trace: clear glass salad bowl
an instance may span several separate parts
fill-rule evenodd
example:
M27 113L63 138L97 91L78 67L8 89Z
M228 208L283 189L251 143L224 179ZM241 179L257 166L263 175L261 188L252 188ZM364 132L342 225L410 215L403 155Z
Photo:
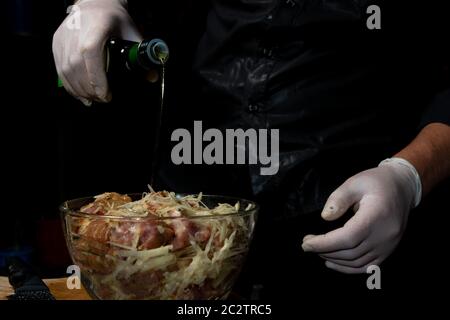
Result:
M81 282L91 296L98 299L225 299L231 291L245 258L252 238L258 207L256 203L247 200L221 196L205 195L201 197L201 210L194 215L176 215L160 217L150 216L121 216L82 212L80 209L93 202L95 197L81 198L64 202L60 207L66 241L72 260L81 269ZM224 204L229 208L234 207L234 212L219 213L207 210ZM142 199L142 194L128 195L133 201ZM183 199L186 195L172 194L177 199Z

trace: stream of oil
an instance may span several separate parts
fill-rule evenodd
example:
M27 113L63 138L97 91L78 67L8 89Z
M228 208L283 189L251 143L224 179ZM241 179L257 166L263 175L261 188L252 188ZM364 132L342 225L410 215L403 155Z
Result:
M165 63L164 59L160 59L161 63L160 80L160 108L158 117L158 121L156 125L154 145L152 158L151 171L150 185L154 188L156 187L154 183L155 176L158 169L159 160L160 156L159 154L160 150L160 140L161 130L163 122L164 101L165 81Z

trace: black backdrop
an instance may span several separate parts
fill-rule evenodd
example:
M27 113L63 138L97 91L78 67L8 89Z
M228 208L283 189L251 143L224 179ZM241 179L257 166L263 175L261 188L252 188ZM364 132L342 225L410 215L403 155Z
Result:
M115 79L113 103L87 108L56 87L56 78L51 51L51 40L53 33L65 16L65 1L7 0L1 13L2 33L2 102L1 151L2 159L3 209L0 238L0 251L16 245L22 246L31 245L35 253L35 262L47 273L63 271L67 263L59 227L58 206L63 200L112 190L122 192L142 192L149 181L152 144L154 135L152 129L158 104L158 87L147 83ZM139 11L133 12L139 25L145 30L147 36L159 36L167 40L172 50L168 72L167 96L170 104L179 104L182 97L171 93L189 80L190 60L204 20L203 12L198 10L188 1L178 1L182 4L178 7L169 1L163 5L160 1L158 11L165 13L152 16L140 15ZM442 241L448 216L440 214L446 210L443 201L448 194L448 187L443 187L427 200L423 209L425 217L412 216L406 236L410 244L404 250L401 246L389 263L396 263L403 259L402 267L410 263L412 272L416 268L428 271L438 270L429 281L437 281L444 270L438 264L444 248ZM171 76L171 70L176 70L176 76ZM117 147L124 145L125 149L119 151ZM405 273L405 283L410 274ZM424 276L420 281L428 282Z

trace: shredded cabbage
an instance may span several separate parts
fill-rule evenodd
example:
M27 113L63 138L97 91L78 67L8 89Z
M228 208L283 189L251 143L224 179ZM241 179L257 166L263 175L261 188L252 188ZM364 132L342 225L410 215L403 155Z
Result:
M90 281L91 289L99 298L112 299L213 299L224 297L229 292L247 251L251 228L249 219L237 214L240 209L240 202L233 205L226 203L220 203L210 209L202 200L202 194L177 197L175 193L164 191L157 192L150 188L150 192L143 194L142 198L136 201L116 193L106 193L95 197L94 201L81 208L81 212L92 214L94 218L66 217L73 220L67 222L71 229L71 244L74 261L82 267L82 271ZM123 221L119 219L107 218L112 216L130 218ZM108 216L101 220L96 216ZM250 204L245 210L253 209Z

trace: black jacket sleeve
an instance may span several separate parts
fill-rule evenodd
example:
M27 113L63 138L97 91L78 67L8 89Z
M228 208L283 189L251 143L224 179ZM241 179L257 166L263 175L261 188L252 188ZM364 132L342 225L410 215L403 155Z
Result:
M428 107L422 116L420 124L420 129L431 123L436 122L442 123L450 125L450 88L439 93L433 98Z

